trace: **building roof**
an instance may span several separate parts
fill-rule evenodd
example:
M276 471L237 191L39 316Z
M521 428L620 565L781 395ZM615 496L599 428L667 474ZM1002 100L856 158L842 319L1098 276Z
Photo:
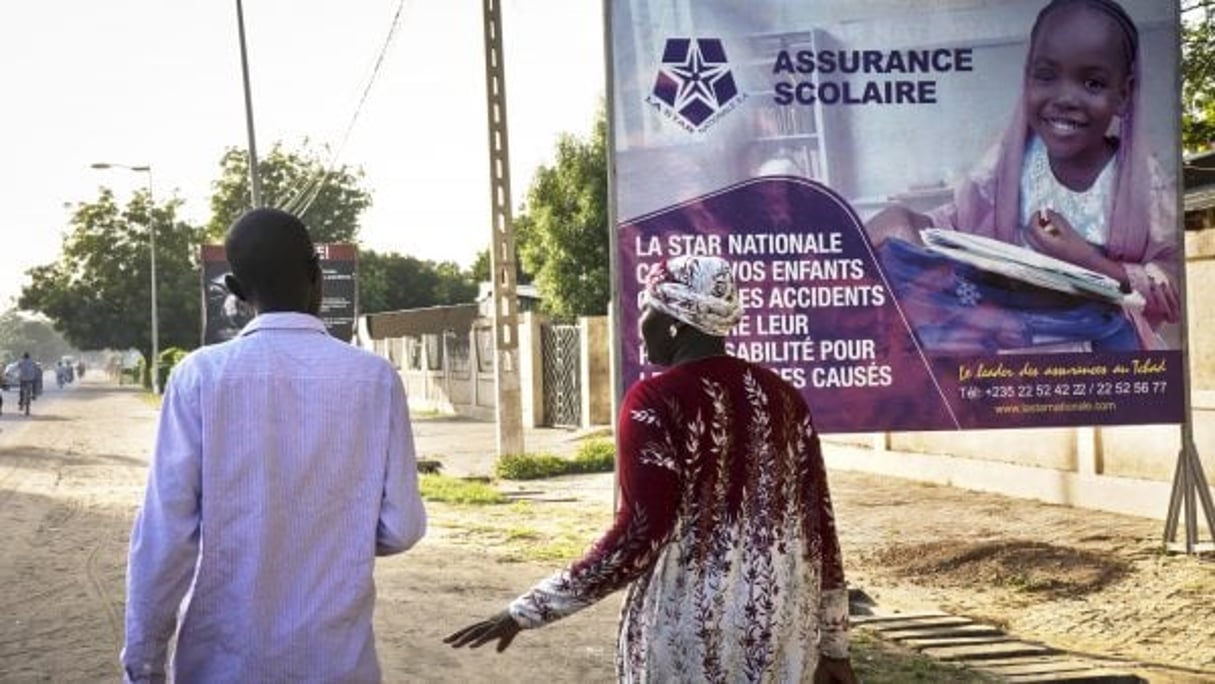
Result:
M478 316L478 304L468 303L370 314L365 315L368 333L372 339L396 338L429 334L440 334L448 331L466 333Z
M1198 154L1186 156L1183 163L1184 210L1188 212L1205 210L1215 207L1215 150Z

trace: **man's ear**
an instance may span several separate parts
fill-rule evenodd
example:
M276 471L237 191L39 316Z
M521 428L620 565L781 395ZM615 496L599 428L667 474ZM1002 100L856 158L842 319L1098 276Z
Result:
M224 276L224 283L226 288L242 302L248 302L247 298L239 282L233 274L229 273Z

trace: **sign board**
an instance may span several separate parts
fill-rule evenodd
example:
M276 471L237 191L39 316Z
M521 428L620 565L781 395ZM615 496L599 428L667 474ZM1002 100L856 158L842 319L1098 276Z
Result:
M667 2L609 1L612 72L610 99L621 388L661 368L647 364L637 327L641 289L653 265L681 254L717 254L731 261L747 313L726 342L730 353L773 368L805 395L820 431L936 430L1182 422L1185 390L1179 297L1184 252L1179 218L1178 7L1153 0L1123 0L1124 16L1083 3L1041 14L1046 0L899 2L891 0L825 0L802 2L705 0Z
M357 248L350 244L317 244L323 278L323 295L319 316L332 336L348 342L352 339L357 311ZM223 245L202 245L201 250L202 278L203 345L225 341L237 336L241 330L254 316L253 310L230 292L224 283L224 277L231 272Z

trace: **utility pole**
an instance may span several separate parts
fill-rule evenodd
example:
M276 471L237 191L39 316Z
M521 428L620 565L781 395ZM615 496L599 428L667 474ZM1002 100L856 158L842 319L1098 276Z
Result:
M236 8L240 49L247 130L252 208L258 208L262 206L257 154L256 149L251 92L243 15L243 9L241 0L236 0Z
M515 249L512 225L507 119L500 0L483 0L487 103L491 192L492 236L490 256L495 355L497 442L499 455L521 454L524 450L518 345L518 323Z

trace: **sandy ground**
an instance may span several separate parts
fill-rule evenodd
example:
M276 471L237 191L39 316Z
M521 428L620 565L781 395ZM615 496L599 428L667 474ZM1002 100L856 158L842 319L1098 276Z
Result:
M831 479L850 582L863 589L885 610L937 609L994 622L1020 636L1075 651L1113 657L1144 674L1150 664L1178 668L1154 681L1215 681L1215 562L1159 553L1162 522L1053 506L857 473L832 472ZM12 415L10 400L0 421L0 636L0 682L113 682L119 677L126 548L132 516L141 497L156 411L139 393L88 377L63 391L48 389L29 419ZM409 553L379 561L376 627L385 682L611 682L618 594L554 627L521 635L507 653L454 651L439 641L450 631L502 608L507 600L557 567L557 563L511 562L493 545L479 546L457 507L432 506L432 534ZM440 459L450 473L476 473L492 461L493 425L463 421L421 419L416 430L420 456ZM598 474L525 486L567 521L572 513L585 531L606 523L611 505L611 476ZM578 444L568 432L542 431L529 435L528 449L570 453Z

